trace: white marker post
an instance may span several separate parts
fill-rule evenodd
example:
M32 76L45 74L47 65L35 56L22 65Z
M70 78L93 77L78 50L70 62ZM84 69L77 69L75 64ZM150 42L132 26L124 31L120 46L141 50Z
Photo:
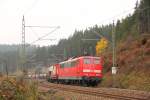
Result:
M112 73L114 76L117 72L117 67L112 67Z

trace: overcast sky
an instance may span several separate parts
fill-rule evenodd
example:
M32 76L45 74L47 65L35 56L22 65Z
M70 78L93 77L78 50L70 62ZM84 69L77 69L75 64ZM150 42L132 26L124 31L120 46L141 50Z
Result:
M133 12L134 10L135 4L137 0L0 0L0 44L17 44L21 43L22 20L22 16L24 13L25 19L25 24L28 26L34 26L32 25L41 26L60 26L61 28L57 30L50 35L45 38L46 39L57 39L54 41L41 41L34 43L36 44L45 45L49 45L57 43L59 39L63 38L67 38L69 36L73 33L75 29L80 30L95 25L95 24L99 25L111 23L113 20L120 19ZM44 28L46 29L40 28L26 28L26 43L30 43L40 37L53 30L55 29L51 28L52 29Z

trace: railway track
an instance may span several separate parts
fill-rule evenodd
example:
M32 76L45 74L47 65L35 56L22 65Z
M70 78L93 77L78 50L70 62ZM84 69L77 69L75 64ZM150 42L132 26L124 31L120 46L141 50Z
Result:
M102 97L117 99L122 100L150 100L150 93L145 94L147 95L143 94L135 94L137 95L127 94L125 95L121 93L117 94L116 89L114 93L113 91L109 92L108 90L106 91L99 90L101 89L99 88L100 89L94 88L85 87L73 86L58 84L53 84L45 82L41 82L40 85L41 87L53 89L65 91L77 93L90 95ZM121 92L120 90L119 92Z
M40 80L42 79L38 80L39 84L39 87L42 87L46 89L46 90L53 89L69 92L84 94L96 96L100 97L104 97L109 98L123 100L150 100L150 92L144 92L136 93L136 91L130 90L116 89L108 88L110 89L106 88L92 88L88 87L74 86L69 85L57 84L49 83L44 80ZM16 77L12 75L11 77ZM25 79L29 79L31 78L27 78Z

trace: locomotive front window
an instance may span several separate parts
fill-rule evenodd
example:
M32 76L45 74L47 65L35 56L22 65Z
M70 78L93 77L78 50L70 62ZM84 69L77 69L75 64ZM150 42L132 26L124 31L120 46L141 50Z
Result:
M94 59L94 64L100 64L100 59Z
M70 62L65 62L64 64L64 68L69 67L70 67Z
M84 58L84 64L91 64L91 59L87 58Z

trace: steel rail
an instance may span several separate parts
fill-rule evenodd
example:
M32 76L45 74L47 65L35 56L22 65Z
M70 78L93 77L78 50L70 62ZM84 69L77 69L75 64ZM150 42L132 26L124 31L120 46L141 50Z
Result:
M139 97L135 96L137 97L133 96L122 95L109 93L108 94L109 90L106 94L106 92L98 91L94 91L93 89L93 91L86 89L80 89L74 88L70 88L67 86L68 87L56 85L51 85L43 83L39 85L42 87L49 88L61 90L65 91L78 93L91 95L104 97L117 99L126 100L149 100L150 98L150 96L140 97L142 96Z

